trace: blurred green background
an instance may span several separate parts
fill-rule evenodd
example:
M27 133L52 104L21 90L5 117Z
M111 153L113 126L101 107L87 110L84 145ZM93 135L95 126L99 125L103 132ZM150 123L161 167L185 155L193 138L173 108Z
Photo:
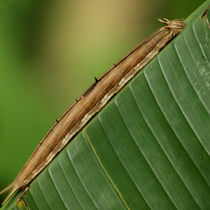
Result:
M66 109L73 103L74 99L80 96L94 81L94 76L98 77L120 59L126 53L151 33L162 26L157 22L157 18L166 17L170 19L185 18L204 1L194 0L108 0L104 1L92 0L81 1L77 0L19 0L1 0L0 5L0 189L2 189L13 180L45 134Z

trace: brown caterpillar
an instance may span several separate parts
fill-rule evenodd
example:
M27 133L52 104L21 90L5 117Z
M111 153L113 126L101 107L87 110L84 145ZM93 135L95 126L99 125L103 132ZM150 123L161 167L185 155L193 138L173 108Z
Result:
M2 191L1 190L0 194L10 190L10 192L3 204L16 192L20 190L26 191L25 190L33 180L53 159L87 123L97 112L101 110L110 99L154 57L165 45L184 29L185 25L182 20L175 20L169 21L168 19L158 20L166 25L155 32L138 45L131 51L109 70L98 79L64 114L51 129L37 147L18 175L12 183Z

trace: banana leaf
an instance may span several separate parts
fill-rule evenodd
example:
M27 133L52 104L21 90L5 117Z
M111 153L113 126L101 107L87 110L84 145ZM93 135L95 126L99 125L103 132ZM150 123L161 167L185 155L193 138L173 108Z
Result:
M42 172L34 179L24 197L24 202L17 205L17 201L21 194L20 192L13 196L2 208L3 209L63 209L166 209L210 209L210 80L210 57L209 30L207 22L210 16L210 11L207 11L206 16L202 18L202 14L209 4L208 0L185 20L186 29L171 42L136 76L88 123Z

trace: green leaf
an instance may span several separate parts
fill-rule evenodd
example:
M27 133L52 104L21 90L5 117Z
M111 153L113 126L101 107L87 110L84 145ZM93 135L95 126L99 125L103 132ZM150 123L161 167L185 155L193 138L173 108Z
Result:
M31 209L146 209L194 209L210 209L210 116L210 64L209 31L205 18L201 19L201 14L209 4L209 0L199 7L186 21L187 28L160 53L106 105L67 146L33 182L24 197L25 205ZM17 195L1 209L7 209L8 205L16 207ZM208 10L207 15L209 20L210 13Z

